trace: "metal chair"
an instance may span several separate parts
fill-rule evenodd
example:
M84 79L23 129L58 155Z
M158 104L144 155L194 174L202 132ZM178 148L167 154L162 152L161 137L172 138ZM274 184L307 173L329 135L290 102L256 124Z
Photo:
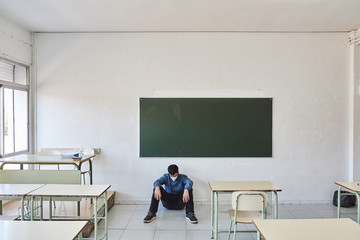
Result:
M264 192L250 191L251 192L237 191L232 193L232 209L229 210L230 221L230 225L228 235L228 240L230 239L231 230L232 228L232 224L234 223L233 239L235 240L236 238L237 227L237 223L248 224L252 224L254 219L266 219L266 208L268 199L268 195ZM244 232L256 232L254 231L241 231Z

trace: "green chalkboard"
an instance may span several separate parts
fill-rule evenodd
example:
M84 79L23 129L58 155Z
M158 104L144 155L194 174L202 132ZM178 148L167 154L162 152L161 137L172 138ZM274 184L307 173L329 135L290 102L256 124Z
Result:
M272 157L272 98L140 98L140 157Z

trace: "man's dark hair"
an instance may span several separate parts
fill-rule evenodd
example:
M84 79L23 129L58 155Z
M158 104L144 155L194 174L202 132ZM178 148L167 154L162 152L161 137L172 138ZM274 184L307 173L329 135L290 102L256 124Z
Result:
M168 173L171 175L175 175L173 174L178 173L178 166L174 164L170 165L168 168Z

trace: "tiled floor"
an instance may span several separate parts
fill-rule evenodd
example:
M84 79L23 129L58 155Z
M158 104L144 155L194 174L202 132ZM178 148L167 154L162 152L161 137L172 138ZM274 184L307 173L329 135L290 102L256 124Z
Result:
M195 206L196 215L199 221L199 224L191 224L185 220L185 215L184 211L168 210L160 206L156 221L149 223L143 223L143 219L147 212L149 206L145 205L116 205L110 210L108 220L109 240L190 240L210 240L210 205ZM330 204L315 204L311 205L279 205L279 218L336 218L338 209ZM227 214L219 214L219 228L224 229L228 229L229 223L229 218ZM238 240L251 240L256 239L256 234L245 233L241 233L236 235ZM220 240L228 239L226 232L219 235ZM348 209L343 209L344 212L356 212L356 207ZM104 232L104 223L100 221L100 233ZM243 226L242 229L253 229L253 226ZM357 215L346 215L355 220ZM229 206L219 206L224 210L229 208Z

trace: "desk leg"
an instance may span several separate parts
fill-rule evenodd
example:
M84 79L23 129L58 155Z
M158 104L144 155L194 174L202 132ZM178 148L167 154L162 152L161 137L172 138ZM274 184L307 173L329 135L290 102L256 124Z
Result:
M106 236L105 239L107 240L108 238L108 225L107 218L108 210L107 195L107 191L105 191L105 210L104 208L105 214L104 212L105 216L105 232Z
M77 201L77 213L79 217L80 215L80 201Z
M52 221L52 197L50 197L49 200L49 221Z
M214 199L215 202L214 207L215 216L214 220L215 226L214 232L215 230L215 240L218 240L218 192L215 192Z
M89 160L89 173L90 181L90 185L93 185L93 181L92 166L92 160Z
M43 218L43 197L40 197L40 219L42 222Z
M278 195L276 191L274 191L275 199L275 219L278 219Z
M34 203L35 197L31 197L30 212L31 217L31 221L35 220L34 219Z
M215 192L211 191L211 239L215 238L214 237L214 193Z
M360 196L358 192L354 192L356 196L358 205L357 216L357 222L360 223L360 203L359 205Z
M90 185L93 185L93 176L92 165L92 161L93 160L89 159L89 171ZM90 201L91 205L92 203L92 198ZM106 200L107 202L107 199Z
M259 229L257 232L257 240L261 240L261 237Z
M339 187L338 190L338 195L337 204L338 202L337 207L337 217L340 218L341 216L341 191L342 187Z
M96 239L97 240L98 238L97 220L97 204L98 198L95 198L94 201L94 205L93 203L94 209L93 207L94 211L94 239Z
M21 201L21 221L24 221L24 202L25 198L26 197L22 196Z

